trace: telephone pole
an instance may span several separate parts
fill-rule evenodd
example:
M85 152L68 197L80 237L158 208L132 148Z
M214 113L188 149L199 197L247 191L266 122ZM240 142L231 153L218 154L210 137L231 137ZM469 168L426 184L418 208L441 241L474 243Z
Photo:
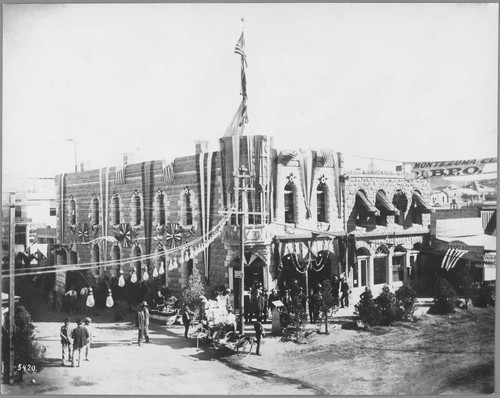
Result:
M245 193L248 191L254 191L253 187L247 187L247 180L255 178L253 174L248 174L248 170L244 166L240 166L238 173L233 173L233 176L240 182L235 187L235 198L241 193L241 211L236 210L236 216L240 215L242 217L238 217L240 224L240 271L239 275L241 280L240 287L240 300L239 310L240 314L239 325L241 335L244 335L244 281L245 277L244 273L245 259L245 237L246 219L248 215L247 204L247 196Z
M9 212L10 210L9 235L9 331L9 361L8 365L9 375L9 384L14 384L14 354L15 356L13 341L13 335L15 328L15 194L11 194Z

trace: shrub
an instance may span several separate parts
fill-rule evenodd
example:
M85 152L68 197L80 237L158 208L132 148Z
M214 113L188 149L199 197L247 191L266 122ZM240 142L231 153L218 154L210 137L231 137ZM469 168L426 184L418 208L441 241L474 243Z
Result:
M381 294L374 300L380 309L380 325L389 326L393 324L394 322L402 319L402 312L395 294L391 292L388 286L384 285Z
M201 296L203 296L205 292L203 283L201 279L201 275L196 267L193 267L193 273L189 277L187 286L182 292L180 299L180 304L181 308L188 306L191 310L195 312L195 316L196 316L202 303Z
M380 324L381 316L381 312L379 307L375 304L371 290L367 289L363 294L361 294L359 303L355 305L355 313L358 315L359 319L363 324L365 328L371 326L375 326Z
M449 282L442 278L439 278L436 284L434 296L434 303L429 310L429 313L434 314L445 314L454 313L457 299L457 295L455 291Z
M472 301L474 306L480 307L495 306L495 299L496 295L495 288L495 282L484 282L479 286L475 287L473 290L473 299Z
M401 320L412 320L415 309L416 294L414 290L408 286L404 285L395 291L395 295L400 307L401 311Z
M34 365L39 372L42 369L44 364L45 347L40 345L35 341L34 326L32 323L31 317L27 310L22 305L15 308L15 330L13 335L14 355L14 365L16 369L18 364L25 365ZM19 377L21 381L23 377L23 372L22 368L19 372Z
M297 296L288 303L286 311L281 314L282 336L281 341L293 341L297 343L301 343L304 342L305 336L305 327L308 321L308 316L298 296Z

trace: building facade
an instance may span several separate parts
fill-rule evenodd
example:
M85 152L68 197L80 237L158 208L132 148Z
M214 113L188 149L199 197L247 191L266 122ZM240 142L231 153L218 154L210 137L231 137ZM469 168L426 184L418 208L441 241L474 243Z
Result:
M90 286L102 280L114 281L121 276L144 282L152 278L176 291L185 287L195 267L203 276L208 289L222 286L235 290L235 297L239 298L242 272L245 292L256 282L268 289L288 287L296 279L306 290L335 275L346 274L355 294L366 286L376 290L386 284L395 288L407 280L418 263L419 247L428 236L430 221L430 189L428 180L405 180L401 172L381 173L343 170L342 154L329 150L277 150L271 137L262 135L234 135L220 138L220 151L208 152L206 142L197 142L195 155L176 158L173 162L152 161L58 175L56 179L57 219L57 236L56 265L77 265ZM246 226L244 232L244 269L241 270L241 224L244 216Z

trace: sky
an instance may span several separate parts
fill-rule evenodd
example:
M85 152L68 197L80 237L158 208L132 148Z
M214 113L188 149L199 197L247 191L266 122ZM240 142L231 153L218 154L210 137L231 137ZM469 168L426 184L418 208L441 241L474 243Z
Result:
M3 109L2 176L49 177L73 170L75 147L78 162L89 162L91 168L119 165L122 153L134 153L135 161L170 159L194 154L194 140L205 139L215 151L240 102L240 58L233 49L244 28L247 60L248 133L272 135L277 148L330 148L367 162L372 158L402 162L465 159L496 156L498 130L498 4L341 4L337 3L293 4L124 4L3 4Z

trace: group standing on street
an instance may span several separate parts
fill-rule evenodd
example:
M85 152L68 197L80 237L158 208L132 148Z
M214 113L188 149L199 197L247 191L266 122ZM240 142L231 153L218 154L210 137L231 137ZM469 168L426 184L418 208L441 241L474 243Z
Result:
M73 329L70 326L70 318L65 318L64 323L61 327L60 334L62 349L62 364L65 365L71 363L73 367L79 367L81 363L81 351L84 349L85 360L88 360L88 353L90 344L92 340L91 336L90 325L91 320L88 317L85 321L86 326L82 325L82 321L79 317L76 321L77 326Z

